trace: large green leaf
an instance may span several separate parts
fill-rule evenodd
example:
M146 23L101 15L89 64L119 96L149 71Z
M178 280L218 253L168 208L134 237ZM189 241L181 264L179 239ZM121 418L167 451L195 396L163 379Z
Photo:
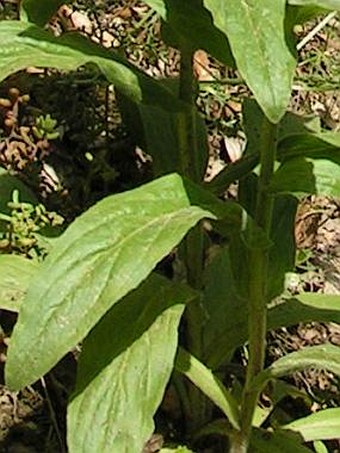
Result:
M145 2L155 10L160 15L164 22L163 33L166 40L172 45L180 48L193 50L200 49L204 50L223 63L229 66L234 66L234 62L227 38L219 29L214 26L210 12L205 9L202 0L187 0L184 2L181 0L145 0Z
M47 0L22 0L20 6L20 18L29 22L34 23L40 26L44 26L53 15L58 9L62 5L69 2L63 0Z
M275 193L292 193L313 194L336 197L340 197L340 165L325 159L317 159L313 160L301 157L297 157L285 161L274 174L270 186L270 190Z
M239 428L239 411L237 403L233 396L219 379L201 362L181 347L178 353L175 366L178 371L183 374L205 394L209 398L217 405L227 417L232 426L237 429Z
M210 213L196 206L192 206L181 178L174 174L159 179L134 190L105 198L74 221L61 237L56 240L52 251L43 264L37 278L32 282L15 328L9 350L6 370L7 382L11 388L18 389L34 381L51 368L63 355L83 338L112 305L141 283L148 275L160 259L170 252L173 247L181 240L188 230L204 217L213 217ZM34 349L27 348L27 344L34 344Z
M0 255L0 308L16 312L18 312L20 307L21 302L25 295L30 282L37 272L39 268L38 264L21 256L13 255Z
M153 432L153 416L163 397L164 391L172 370L177 344L177 331L184 304L197 295L184 286L172 283L163 277L156 275L150 276L142 285L113 307L94 328L84 343L79 363L76 388L68 409L68 446L70 451L77 452L141 452L144 444Z
M299 371L310 368L326 369L337 375L340 375L340 347L329 344L324 345L309 347L303 349L289 354L277 360L271 365L257 375L253 382L252 387L256 389L261 390L269 380L279 378L293 373Z
M303 418L294 421L284 426L283 428L300 434L306 442L317 440L323 440L339 438L340 434L340 408L331 408L329 409L321 410Z
M284 114L289 102L292 82L295 65L295 60L289 50L285 41L284 21L285 15L285 0L278 0L274 3L270 0L229 0L227 4L219 0L204 0L204 5L211 11L215 26L221 30L228 37L234 58L241 74L254 94L257 101L271 122L277 123Z
M95 63L103 73L106 78L119 90L134 101L158 105L171 110L177 110L181 107L175 97L160 83L144 74L116 53L102 47L75 33L69 33L57 38L46 31L34 25L17 21L0 21L0 39L1 43L0 56L0 81L14 72L24 69L29 66L52 67L63 70L71 70L90 62Z
M333 10L340 10L340 0L288 0L289 5L309 6L309 5L323 8Z

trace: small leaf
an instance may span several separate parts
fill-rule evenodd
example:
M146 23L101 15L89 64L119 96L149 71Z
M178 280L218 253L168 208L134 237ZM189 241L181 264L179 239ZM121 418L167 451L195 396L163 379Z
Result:
M253 429L252 431L250 443L250 451L253 453L271 453L275 452L286 453L311 453L311 450L306 447L302 444L303 440L298 434L294 433L280 431L272 432L262 429Z
M299 371L310 368L326 369L340 376L340 347L329 344L324 345L309 347L303 349L289 354L275 361L273 364L257 375L253 382L252 387L257 390L261 390L269 380L279 378L293 373Z
M270 186L270 190L275 193L303 193L337 197L340 197L340 165L325 159L317 159L313 160L300 157L296 157L285 161L275 173Z
M61 5L65 4L65 0L47 0L22 0L20 7L20 18L26 20L39 26L44 26L49 20L57 11Z
M309 5L313 6L320 7L332 10L340 10L340 0L288 0L289 5L309 6Z
M21 256L13 255L0 255L0 308L3 309L18 312L20 308L20 305L27 291L27 289L32 279L38 271L39 265L32 260L29 260Z
M329 409L321 410L305 417L294 421L282 427L282 428L299 433L303 438L307 442L318 440L336 439L339 438L340 432L340 408L331 408Z
M185 49L194 51L200 49L204 50L227 66L234 66L234 61L227 38L219 29L215 27L210 13L203 5L202 0L187 0L184 2L181 0L145 0L147 4L159 13L164 22L163 33L164 38L168 41L171 46L177 47L181 50Z
M239 427L239 410L236 401L230 392L225 387L221 381L201 362L182 348L180 348L177 357L175 366L177 371L183 374L205 394L209 398L217 405L227 417L232 426L238 429Z
M281 138L278 144L278 160L283 161L296 157L305 157L313 159L326 159L331 161L340 165L340 132L322 132L320 133L296 133L287 135Z
M10 175L7 171L0 167L0 213L10 214L11 210L6 204L12 200L12 194L14 190L19 190L19 200L25 202L35 204L39 204L35 196L27 186L17 177Z
M32 283L13 333L6 368L7 383L13 388L18 389L31 383L50 369L56 362L82 339L107 311L114 304L142 282L162 258L170 252L173 247L179 243L189 229L204 217L214 218L209 212L191 205L188 195L181 179L178 175L168 175L134 190L105 198L75 220L65 232L55 242L52 251L42 265L38 276ZM27 348L27 344L35 344L34 350Z
M273 0L229 0L227 6L219 0L204 0L204 4L212 14L215 26L227 36L239 71L256 97L257 101L271 122L277 123L285 113L290 97L295 61L288 48L285 41L284 21L286 0L277 0L274 5Z
M68 446L70 451L93 452L141 452L145 443L151 435L154 429L153 416L163 397L166 385L172 371L177 344L177 330L184 305L197 295L187 287L173 283L154 273L138 289L132 292L110 310L94 328L84 343L79 364L76 388L68 408Z

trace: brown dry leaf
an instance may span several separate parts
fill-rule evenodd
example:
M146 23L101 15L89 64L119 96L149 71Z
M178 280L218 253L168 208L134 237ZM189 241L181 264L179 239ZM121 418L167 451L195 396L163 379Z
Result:
M206 52L202 50L197 50L194 55L193 68L195 75L198 81L210 81L214 80L214 79L210 66L209 58Z
M70 31L72 30L76 30L84 32L91 35L93 29L92 24L90 20L86 14L77 11L73 11L73 9L66 5L62 5L58 11L58 15L66 29Z

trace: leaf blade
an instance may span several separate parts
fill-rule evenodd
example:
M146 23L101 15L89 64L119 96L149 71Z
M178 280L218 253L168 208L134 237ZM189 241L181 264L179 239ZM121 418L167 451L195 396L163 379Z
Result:
M18 21L0 21L0 40L2 44L0 51L0 81L14 72L21 70L33 65L40 67L52 67L63 70L73 70L87 63L91 62L97 65L109 82L113 83L119 90L135 102L157 105L176 111L181 109L181 103L162 85L136 68L116 53L102 47L75 33L66 34L60 37L55 37L46 31L32 24Z
M179 372L183 374L192 382L208 397L219 407L226 416L232 425L237 429L239 429L239 410L236 401L230 392L225 387L221 381L201 362L181 347L177 355L175 367Z
M337 438L339 437L340 427L340 408L330 408L328 409L322 410L302 418L296 420L282 427L283 429L296 432L300 434L306 442L317 440L325 440Z
M83 338L112 305L141 283L148 275L160 259L171 251L191 227L204 217L215 218L208 212L191 204L181 178L174 174L161 178L134 190L106 198L91 208L77 219L56 242L52 251L41 267L41 271L30 287L11 341L6 369L7 382L13 388L20 388L32 382L47 371L69 350ZM25 369L18 376L17 367L25 362ZM26 344L35 343L34 352L27 349ZM41 315L36 319L37 311Z
M257 375L252 384L252 387L256 390L262 389L267 382L272 379L276 379L295 372L310 368L326 369L340 376L340 348L329 344L309 347L289 354L277 360L271 365Z
M194 292L182 285L176 285L155 273L137 289L112 308L93 330L85 341L80 359L76 389L68 408L68 445L71 451L89 452L93 451L110 452L142 451L144 444L153 432L153 415L161 401L167 383L171 373L177 345L177 331L180 318L186 303L196 296Z
M39 266L36 262L27 259L21 256L13 255L0 255L0 307L3 309L18 312L22 301L27 291L30 282L38 270Z
M295 64L295 60L291 54L286 44L284 30L285 0L276 1L274 5L271 0L230 0L227 7L220 0L205 0L204 4L212 14L216 26L228 37L233 55L236 61L238 69L252 91L261 107L271 122L277 123L284 114L289 101Z

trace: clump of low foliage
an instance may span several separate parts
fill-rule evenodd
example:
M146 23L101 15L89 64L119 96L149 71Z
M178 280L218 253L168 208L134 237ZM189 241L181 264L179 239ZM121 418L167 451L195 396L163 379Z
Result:
M122 116L141 149L152 157L153 180L135 189L107 196L75 219L52 244L46 259L25 273L32 262L9 255L0 256L2 275L13 257L17 271L18 301L14 308L20 312L9 345L5 374L7 386L15 391L31 384L50 370L68 352L82 341L75 388L68 405L67 440L69 452L140 452L154 430L153 417L161 403L169 381L177 397L185 426L184 439L189 449L218 436L225 439L225 450L235 453L275 451L309 452L311 443L340 437L340 408L327 409L287 423L264 416L260 398L264 391L271 395L271 411L291 390L280 378L310 367L326 369L340 375L340 348L330 344L307 347L265 365L266 337L268 330L308 321L340 321L339 296L301 293L291 297L285 290L285 275L295 267L294 223L299 196L311 193L340 196L340 136L288 111L296 65L294 26L328 10L340 8L338 0L231 0L225 5L216 0L146 0L162 19L162 36L166 43L180 51L181 61L179 78L156 80L130 64L120 53L101 47L76 32L56 37L43 28L62 2L58 1L22 0L20 20L0 22L0 79L31 65L68 71L91 62L116 89ZM224 169L208 183L204 181L208 159L207 131L196 107L197 86L193 73L193 54L200 48L222 63L236 70L253 95L243 100L242 117L248 144L241 158ZM177 271L171 280L155 271L156 265L176 248ZM234 351L243 346L247 363L225 381L225 369L231 368ZM40 137L53 133L56 124L45 116L36 125ZM221 195L236 181L239 186L236 200L223 201ZM219 247L211 248L211 236L219 238ZM177 451L174 446L160 451Z

